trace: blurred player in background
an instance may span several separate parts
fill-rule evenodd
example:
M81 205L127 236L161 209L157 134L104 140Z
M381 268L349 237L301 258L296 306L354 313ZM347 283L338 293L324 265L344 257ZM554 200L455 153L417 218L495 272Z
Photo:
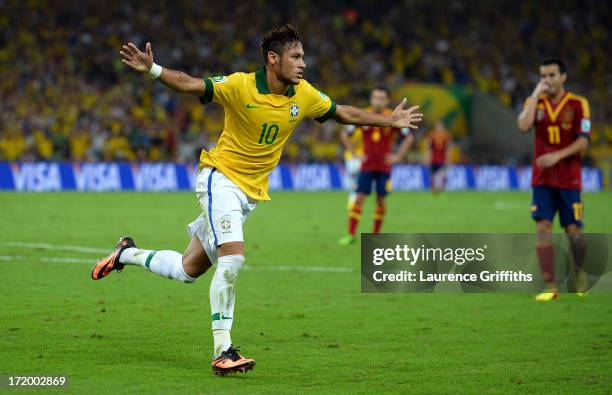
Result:
M526 100L524 108L518 118L518 125L521 131L528 132L533 125L535 129L535 149L532 167L532 178L533 196L531 209L532 217L536 222L537 234L537 256L547 289L536 297L536 301L551 301L559 298L554 276L554 252L551 239L553 219L558 211L561 225L568 236L571 253L573 257L576 276L576 293L580 296L584 296L588 287L587 275L582 269L586 253L586 242L582 236L583 220L583 205L581 199L581 153L589 147L591 127L589 102L583 97L566 91L564 86L567 76L564 64L559 60L554 59L542 62L539 67L540 79L531 96Z
M446 129L443 121L439 120L435 122L434 127L427 137L429 152L429 159L431 186L431 191L434 193L439 192L444 190L446 182L446 170L445 166L449 162L448 157L450 150L450 146L452 139L451 135Z
M348 200L347 209L350 210L354 203L357 195L356 191L358 175L360 170L363 158L363 143L361 129L357 128L353 125L345 125L340 135L342 143L344 147L345 175L346 185L349 185L350 189Z
M372 185L376 184L377 201L372 233L379 233L382 225L385 212L385 198L391 190L391 169L392 165L402 160L413 142L414 137L408 128L366 126L360 128L364 147L363 158L357 180L356 198L349 212L348 234L339 239L338 243L342 245L348 245L355 242L357 227L361 216L363 203L372 190ZM366 109L367 112L389 116L393 111L388 107L390 96L388 89L384 87L377 87L372 90L370 97L371 106ZM346 150L354 154L356 154L349 135L357 129L343 129L341 138ZM398 138L402 138L397 153L391 152Z
M124 45L120 53L124 64L159 81L174 91L196 95L202 104L213 102L221 104L225 111L224 129L215 148L202 151L196 185L196 194L203 213L188 228L191 240L184 254L167 250L161 251L138 249L131 238L123 237L110 255L96 264L92 272L92 279L98 280L127 265L141 266L159 275L187 283L193 283L216 262L217 266L210 287L210 299L214 349L212 369L215 374L242 372L253 368L256 361L242 357L232 343L230 333L234 317L236 281L244 261L243 225L260 200L270 200L268 193L268 176L280 160L283 147L300 121L309 117L321 122L331 118L342 124L375 125L380 127L415 128L423 115L416 113L417 106L405 110L406 99L392 112L383 114L367 112L352 106L338 105L303 79L306 66L301 39L296 28L290 24L264 34L261 45L264 67L253 73L238 72L231 75L204 79L192 77L182 72L164 68L154 63L151 44L147 42L144 53L131 43Z

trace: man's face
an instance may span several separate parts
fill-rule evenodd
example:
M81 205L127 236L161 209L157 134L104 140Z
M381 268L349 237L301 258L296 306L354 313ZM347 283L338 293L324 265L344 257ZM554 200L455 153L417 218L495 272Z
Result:
M304 59L304 51L301 43L295 43L284 50L281 56L275 53L268 58L273 70L276 74L279 80L289 85L297 85L303 77L306 66Z
M379 89L375 89L371 91L370 100L370 104L372 108L376 111L380 111L387 107L389 103L389 98L387 92L384 90Z
M560 72L559 65L553 64L549 65L540 66L540 72L541 80L547 84L549 88L547 92L550 95L554 95L560 90L564 83L566 79L566 74Z

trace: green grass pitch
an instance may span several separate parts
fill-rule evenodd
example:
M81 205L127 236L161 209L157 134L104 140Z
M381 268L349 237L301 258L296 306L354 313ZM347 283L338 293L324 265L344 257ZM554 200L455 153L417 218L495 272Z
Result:
M335 244L346 228L346 193L337 192L274 192L272 201L260 204L245 226L247 266L238 279L233 341L258 362L254 372L222 378L211 375L210 363L212 344L208 295L211 270L191 286L162 278L132 266L101 281L90 281L91 265L123 235L130 234L142 248L183 250L187 243L186 224L199 214L194 193L0 193L0 296L0 374L69 374L70 386L58 393L315 393L609 393L612 386L612 294L593 294L583 300L564 293L558 303L538 304L527 294L360 294L359 245L346 248ZM399 192L390 196L384 232L532 232L535 227L529 217L529 193L456 192L439 195ZM584 194L587 232L612 232L611 193ZM373 206L372 198L365 207L361 230L370 231ZM68 245L93 248L80 251L63 250ZM307 271L311 268L329 267L336 271Z

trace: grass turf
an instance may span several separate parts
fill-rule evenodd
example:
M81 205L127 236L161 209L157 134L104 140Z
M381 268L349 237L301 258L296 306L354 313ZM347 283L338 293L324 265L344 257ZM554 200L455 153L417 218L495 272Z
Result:
M101 253L54 250L55 245L74 245L110 249L120 235L131 234L142 248L183 250L188 242L185 225L199 214L193 193L98 193L0 194L0 297L0 374L69 374L71 393L205 393L215 392L288 393L316 392L481 393L607 393L612 386L612 294L593 294L584 300L566 294L556 303L536 304L528 294L360 294L359 247L338 247L335 240L345 232L345 193L336 192L275 192L272 202L260 204L245 226L248 269L243 270L238 282L233 341L258 362L255 371L222 379L210 373L211 342L208 296L211 271L190 286L167 280L132 266L101 281L89 280L91 265ZM525 193L492 193L460 192L432 196L428 193L394 193L389 199L385 232L533 232L534 226L529 217L529 195ZM584 194L587 232L612 232L612 194ZM353 272L309 272L295 269L316 266L347 268ZM365 207L361 230L370 231L373 208L371 199ZM41 248L15 246L12 242L50 244Z

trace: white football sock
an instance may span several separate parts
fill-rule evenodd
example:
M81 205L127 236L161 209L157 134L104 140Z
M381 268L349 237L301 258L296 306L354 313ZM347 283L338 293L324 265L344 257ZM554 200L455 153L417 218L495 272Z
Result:
M150 250L146 250L135 248L126 248L121 254L119 261L124 264L129 265L139 265L146 268L150 271L164 277L187 283L194 283L196 279L186 274L183 268L182 259L182 254L175 251L165 250L160 251Z
M210 286L210 297L212 326L214 338L214 355L216 356L221 352L226 350L231 344L229 333L232 327L233 319L235 296L235 286L238 274L244 261L244 256L240 255L227 255L218 258L217 267Z
M139 265L144 267L146 259L151 251L137 248L128 248L123 250L119 258L119 262L128 265Z
M214 347L214 358L218 357L222 352L227 350L231 346L232 342L231 341L230 330L224 329L217 329L213 331Z

